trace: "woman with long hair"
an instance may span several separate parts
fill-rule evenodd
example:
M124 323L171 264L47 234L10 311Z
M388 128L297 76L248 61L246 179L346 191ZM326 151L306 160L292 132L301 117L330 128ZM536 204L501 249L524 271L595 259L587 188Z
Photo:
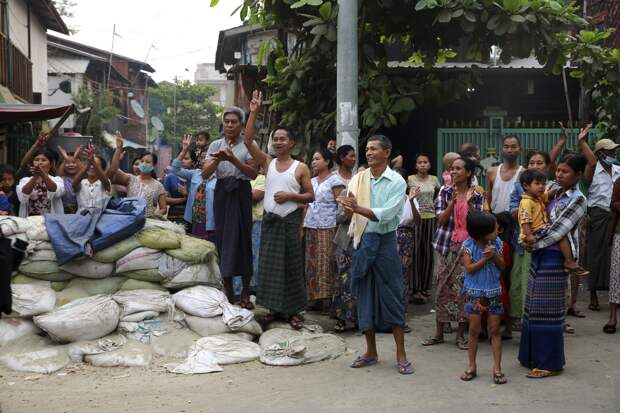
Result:
M64 210L62 198L65 192L64 180L60 177L50 175L50 172L53 167L56 160L56 154L45 147L40 147L35 151L30 169L31 176L22 178L19 183L16 190L18 198L20 202L19 212L19 216L24 218L29 216L42 215L49 213L56 214L63 214Z

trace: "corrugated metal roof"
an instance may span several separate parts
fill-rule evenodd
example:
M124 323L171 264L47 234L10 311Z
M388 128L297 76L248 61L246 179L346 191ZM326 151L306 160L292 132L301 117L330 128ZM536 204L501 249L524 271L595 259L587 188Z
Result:
M85 73L91 60L85 58L81 59L77 58L53 57L48 57L48 73L56 73L77 74L81 74Z

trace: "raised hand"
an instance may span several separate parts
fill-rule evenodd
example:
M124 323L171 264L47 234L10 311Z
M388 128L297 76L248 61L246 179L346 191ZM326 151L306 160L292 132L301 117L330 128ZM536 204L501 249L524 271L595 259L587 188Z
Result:
M94 164L95 162L95 157L96 149L95 145L91 144L90 143L86 150L86 156L89 162L89 163Z
M37 138L36 144L40 147L45 147L49 138L49 133L44 132L40 132Z
M59 146L57 146L57 149L60 154L64 160L67 160L69 156L65 149L63 147Z
M83 145L79 145L74 152L74 157L75 159L79 159L79 157L83 149Z
M257 112L260 108L262 104L262 92L258 91L259 90L254 90L252 96L252 98L250 104L250 111L253 112Z
M122 135L120 131L116 131L115 133L115 137L116 149L122 151L124 145L124 141Z
M415 186L413 189L413 191L410 191L409 195L409 199L414 199L418 197L421 192L421 187L419 186Z
M580 129L580 132L578 137L579 141L585 141L587 137L589 132L593 125L591 123Z
M566 140L568 135L567 134L564 124L561 121L557 123L560 127L560 140Z
M188 151L191 145L192 141L192 135L186 134L188 135L184 135L184 136L181 143L182 147L182 151Z

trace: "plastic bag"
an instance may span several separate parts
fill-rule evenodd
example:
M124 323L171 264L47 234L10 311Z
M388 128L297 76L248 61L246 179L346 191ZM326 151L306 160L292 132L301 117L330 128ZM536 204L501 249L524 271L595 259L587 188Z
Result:
M70 362L66 346L53 345L49 340L43 337L35 336L30 335L23 337L0 349L0 363L11 370L44 374L49 374L59 370L67 366Z
M9 343L19 338L24 336L40 334L41 331L31 320L18 318L6 317L0 319L0 347L4 346Z
M76 363L80 363L84 361L84 356L98 354L115 350L123 346L128 341L124 336L117 334L113 334L97 340L87 341L83 341L72 343L67 346L67 353L72 362Z
M12 286L12 310L17 316L24 317L37 315L51 311L54 309L56 301L56 294L50 287L42 285L32 284L20 284Z
M135 280L130 278L121 286L120 291L127 291L141 289L155 290L162 291L166 291L166 289L160 285L151 282ZM123 273L126 274L128 273Z
M116 293L127 280L126 277L110 277L102 279L75 278L69 282L67 288L77 288L86 291L89 295L106 294L110 295Z
M98 354L85 355L84 361L94 366L103 367L148 367L152 358L152 352L149 346L137 342L129 341L119 349Z
M62 343L96 339L107 335L116 329L120 318L120 306L108 295L97 295L92 297L81 298L56 309L49 313L33 317L36 325L48 333L53 340Z
M93 259L96 261L106 263L113 263L124 256L128 254L132 251L142 246L134 235L94 254Z
M130 271L148 269L157 269L159 266L159 260L163 254L158 250L141 247L134 250L125 256L119 259L116 263L116 273L122 273Z
M142 246L158 250L174 249L182 247L177 233L169 230L155 227L151 227L149 228L145 228L136 234L136 237Z
M219 289L223 288L223 284L218 265L212 266L205 264L194 264L183 269L175 276L170 279L162 281L163 286L170 289L177 289L200 285L205 285ZM184 261L176 260L180 262Z
M74 275L86 278L97 279L105 278L111 275L114 271L114 263L101 263L87 257L80 257L82 258L75 259L59 267L61 270Z
M240 332L248 333L254 336L260 336L263 332L259 323L253 320L244 325L238 329L233 331L223 320L221 316L217 316L208 318L198 317L186 315L185 320L190 329L192 330L202 337L203 337L227 333Z
M181 244L181 248L167 250L166 253L177 259L195 264L202 263L208 263L212 256L217 254L215 246L216 245L211 242L194 237L186 235L180 237Z
M201 286L197 286L185 289L178 292L173 295L173 299L176 306L188 314L200 317L213 317L222 314L221 303L228 301L224 293L221 291L211 287Z
M133 290L129 291L121 291L111 297L121 306L121 313L120 318L124 318L129 315L145 311L150 311L165 312L171 309L174 311L173 303L170 295L168 292L152 290Z

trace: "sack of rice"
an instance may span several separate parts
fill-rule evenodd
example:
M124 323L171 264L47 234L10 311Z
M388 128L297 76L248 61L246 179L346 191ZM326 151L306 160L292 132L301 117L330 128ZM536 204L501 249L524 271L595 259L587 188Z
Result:
M174 232L180 235L185 235L185 229L184 225L174 223L166 219L147 218L145 222L144 228L159 228Z
M160 285L161 284L146 281L142 281L129 278L128 280L124 282L119 291L126 291L143 289L150 290L166 291L166 289Z
M29 240L38 241L49 241L44 216L39 215L37 216L31 216L26 218L30 224L26 232Z
M128 254L132 251L141 246L136 237L132 236L94 254L93 259L96 261L106 263L113 263L122 257Z
M56 293L56 304L58 307L63 306L78 299L88 297L91 295L87 291L82 288L73 287L75 288L66 288Z
M142 246L153 249L162 250L180 248L181 244L177 233L169 230L155 227L145 228L136 234L136 237Z
M208 263L211 257L212 256L217 254L215 245L211 242L186 235L180 237L181 243L181 247L177 249L171 249L166 251L166 253L175 258L196 264L203 263Z
M143 247L140 247L116 261L116 272L120 274L130 271L146 269L157 269L159 266L159 260L162 256L162 252L157 250Z
M77 288L86 291L89 295L106 294L110 295L116 293L127 279L127 278L119 276L115 276L102 279L92 279L77 277L70 281L67 288Z
M218 265L195 264L181 270L178 274L171 279L165 280L162 284L164 287L175 290L198 285L204 285L213 287L219 289L223 288L223 284Z
M24 275L41 280L52 281L66 281L75 277L72 274L59 270L56 261L30 261L26 259L22 261L22 262L19 268L19 272Z
M85 278L98 279L105 278L111 275L114 271L114 263L101 263L87 257L82 257L73 260L59 267L60 270Z
M151 269L143 269L128 271L122 273L123 276L133 280L157 283L161 282L164 279L161 274L158 268L153 268Z
M34 284L23 284L13 285L11 289L12 295L12 310L17 316L26 317L42 314L53 310L56 302L56 296L54 291L48 286Z

